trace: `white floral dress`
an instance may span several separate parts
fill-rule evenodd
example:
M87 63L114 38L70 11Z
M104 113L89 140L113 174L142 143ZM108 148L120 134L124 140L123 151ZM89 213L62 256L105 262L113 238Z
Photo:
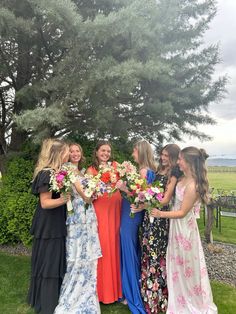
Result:
M178 219L170 219L170 223L169 238L167 252L167 284L169 293L167 314L217 314L217 308L213 302L212 294L206 266L204 254L198 229L196 218L199 218L200 205L198 202L188 213L184 218ZM180 209L183 199L186 186L182 186L178 182L176 189L175 201L172 210L174 211Z
M60 295L59 302L55 310L54 314L92 314L100 313L100 308L98 300L96 288L97 276L97 259L102 256L97 230L97 221L95 211L92 204L85 210L85 205L82 199L75 189L73 189L72 201L73 209L73 214L69 215L67 219L66 257L67 263L67 270L62 285Z

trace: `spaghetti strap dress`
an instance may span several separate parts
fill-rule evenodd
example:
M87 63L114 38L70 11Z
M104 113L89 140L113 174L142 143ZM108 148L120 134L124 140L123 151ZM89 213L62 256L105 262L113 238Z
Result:
M217 314L217 308L213 301L212 293L207 271L204 254L198 228L196 219L199 218L200 204L196 203L193 208L189 211L185 217L177 219L170 219L169 238L167 252L167 282L169 294L167 314L187 314L191 313L204 314ZM175 200L172 210L176 211L180 209L184 196L186 185L182 186L179 182L176 187Z

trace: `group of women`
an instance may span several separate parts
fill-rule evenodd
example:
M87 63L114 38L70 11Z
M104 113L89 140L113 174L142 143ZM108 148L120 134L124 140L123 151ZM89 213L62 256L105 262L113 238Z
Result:
M31 232L34 237L32 252L31 282L28 297L28 301L38 314L85 314L100 313L99 301L106 304L117 301L127 304L131 312L135 314L155 313L184 314L196 313L213 314L217 313L217 309L214 305L196 220L199 213L200 202L207 202L208 187L205 166L206 152L191 146L182 150L175 144L168 144L161 150L158 167L156 163L151 145L143 139L134 145L132 157L138 166L140 177L146 178L148 185L157 180L162 183L165 192L159 209L153 208L151 213L152 221L144 205L137 207L129 202L126 196L128 192L125 186L111 196L105 194L95 200L88 199L84 194L81 183L82 178L81 167L84 158L82 147L78 143L67 144L62 141L49 139L44 141L35 170L33 184L33 193L40 197L33 220ZM50 170L60 170L62 164L69 160L75 167L77 181L74 185L72 194L66 196L50 191ZM94 150L93 163L86 171L90 175L97 175L100 165L105 166L112 159L111 144L106 141L100 141ZM66 201L72 200L74 214L66 216ZM112 164L115 169L118 164L113 160ZM134 214L134 218L129 217L131 209ZM85 202L90 204L87 209L85 209Z

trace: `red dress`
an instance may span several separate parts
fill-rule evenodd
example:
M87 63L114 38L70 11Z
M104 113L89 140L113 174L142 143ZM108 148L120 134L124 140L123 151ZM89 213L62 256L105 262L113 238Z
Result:
M115 302L122 297L121 279L120 270L120 227L121 205L121 196L119 190L111 196L105 194L97 199L93 202L97 216L98 226L98 231L102 253L102 257L98 259L97 278L97 289L99 301L106 304ZM94 175L97 175L98 171L91 166L87 170Z

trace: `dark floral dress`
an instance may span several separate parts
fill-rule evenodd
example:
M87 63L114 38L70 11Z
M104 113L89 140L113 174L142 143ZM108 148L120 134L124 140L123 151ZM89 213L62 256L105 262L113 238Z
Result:
M154 218L154 222L150 222L148 211L146 211L144 217L142 228L142 240L141 245L142 249L141 270L141 293L146 312L149 313L158 313L165 312L167 308L167 302L168 294L166 278L166 252L168 241L169 220L167 219ZM156 180L163 184L164 189L165 189L168 179L167 175L156 174ZM168 210L168 206L164 206L161 210Z

